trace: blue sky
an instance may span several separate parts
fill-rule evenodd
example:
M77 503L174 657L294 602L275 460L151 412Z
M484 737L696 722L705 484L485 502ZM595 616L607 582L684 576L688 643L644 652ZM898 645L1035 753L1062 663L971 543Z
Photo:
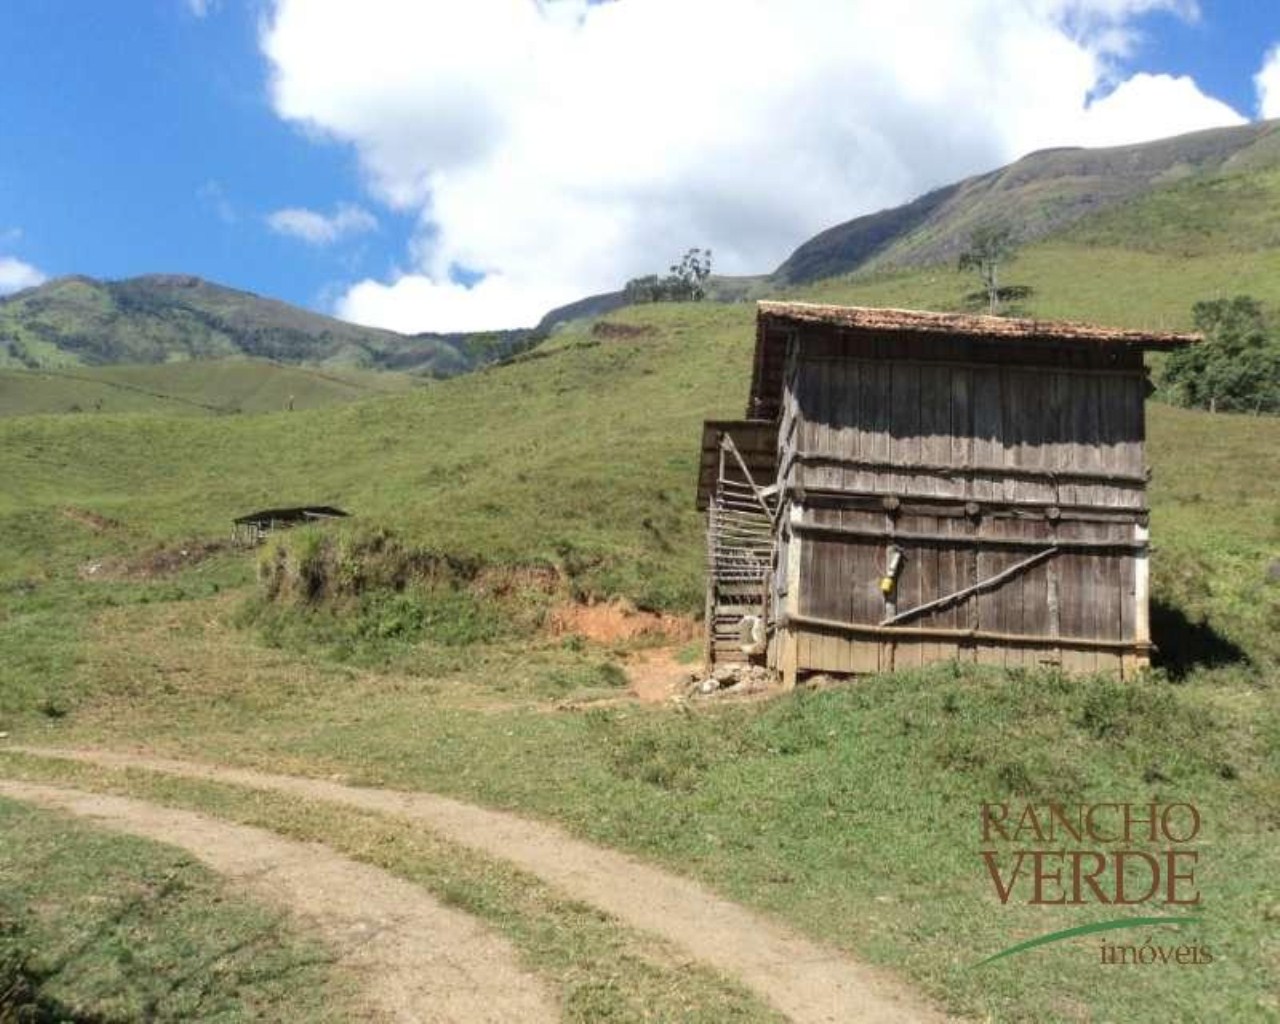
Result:
M1200 0L1200 18L1195 23L1165 13L1153 14L1142 23L1143 35L1132 58L1125 63L1132 69L1192 76L1205 92L1226 102L1242 114L1251 118L1256 117L1258 100L1253 81L1269 50L1280 42L1280 0Z
M1255 78L1280 36L1280 3L1275 0L998 0L949 1L936 18L927 0L890 5L834 0L734 5L731 26L720 0L681 0L619 0L606 6L479 0L466 3L309 2L5 0L0 32L0 71L6 86L0 126L0 287L73 272L111 278L151 272L187 272L349 318L412 330L508 326L529 321L542 308L665 266L690 245L710 245L725 272L767 271L813 231L1015 157L1039 144L1128 141L1167 123L1173 131L1259 116ZM946 37L946 69L908 68L879 52L933 30ZM704 100L671 119L662 111L687 100L670 68L697 67ZM772 82L742 70L765 41L781 52ZM843 53L823 41L848 25ZM1089 118L1087 103L1127 97ZM895 6L897 23L878 25L882 6ZM874 26L884 45L858 49ZM995 111L982 98L1016 96Z
M361 274L383 272L409 238L404 218L384 215L377 235L337 249L316 249L271 231L262 219L269 211L292 206L327 207L360 194L356 155L349 147L316 143L274 115L267 97L267 69L257 48L258 14L253 7L234 5L199 19L183 3L158 0L117 5L54 0L8 1L4 28L0 28L0 64L9 83L2 121L9 144L0 154L0 231L22 232L8 250L53 275L80 273L111 278L158 271L189 272L305 305L320 305L330 283Z

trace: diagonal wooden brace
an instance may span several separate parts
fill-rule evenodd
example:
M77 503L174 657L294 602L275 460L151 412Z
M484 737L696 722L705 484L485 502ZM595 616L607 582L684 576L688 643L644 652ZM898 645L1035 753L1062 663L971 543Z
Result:
M1019 574L1059 553L1059 547L1052 546L1042 550L994 575L960 590L898 613L882 620L880 626L894 625L924 613L958 601L977 593L994 588Z

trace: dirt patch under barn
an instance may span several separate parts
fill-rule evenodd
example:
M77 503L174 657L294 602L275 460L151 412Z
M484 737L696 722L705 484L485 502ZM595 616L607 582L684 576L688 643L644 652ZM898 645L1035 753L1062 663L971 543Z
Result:
M555 636L577 636L595 643L612 646L636 647L625 654L622 666L627 676L631 694L644 703L664 703L685 693L697 666L679 658L701 631L699 623L688 617L643 611L626 601L617 599L593 604L565 603L552 608L547 620L548 630Z
M623 599L592 604L566 603L552 609L548 617L548 627L552 634L559 636L578 635L585 639L604 644L614 644L638 640L660 640L668 643L691 640L698 635L699 627L695 621L686 617L642 611Z
M624 666L633 695L644 703L665 703L686 694L696 666L679 659L682 647L663 647L637 651Z

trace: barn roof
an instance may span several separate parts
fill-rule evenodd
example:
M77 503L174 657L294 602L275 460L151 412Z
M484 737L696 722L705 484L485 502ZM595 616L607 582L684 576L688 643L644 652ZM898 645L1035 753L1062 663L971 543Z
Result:
M1202 335L1111 328L1066 321L1048 321L980 315L790 302L762 301L757 304L757 338L748 415L757 416L776 413L776 403L781 387L788 329L806 325L823 325L883 335L921 336L938 335L997 343L1058 344L1169 350L1202 340Z

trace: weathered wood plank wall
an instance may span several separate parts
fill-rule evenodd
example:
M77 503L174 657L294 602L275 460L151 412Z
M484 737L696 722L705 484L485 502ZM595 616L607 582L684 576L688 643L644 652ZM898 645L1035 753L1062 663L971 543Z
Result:
M800 511L783 517L782 543L800 545L796 599L773 603L793 611L796 663L800 669L857 673L957 657L1014 666L1053 662L1073 671L1122 670L1147 640L1136 608L1139 558L1145 558L1145 479L1142 403L1146 385L1140 350L1083 343L1052 345L865 332L821 325L792 330L780 411L778 482L785 508ZM879 582L894 544L907 555L891 604L899 613L989 579L1051 546L1059 551L999 585L884 630L887 606ZM789 586L781 564L774 580L780 597Z

